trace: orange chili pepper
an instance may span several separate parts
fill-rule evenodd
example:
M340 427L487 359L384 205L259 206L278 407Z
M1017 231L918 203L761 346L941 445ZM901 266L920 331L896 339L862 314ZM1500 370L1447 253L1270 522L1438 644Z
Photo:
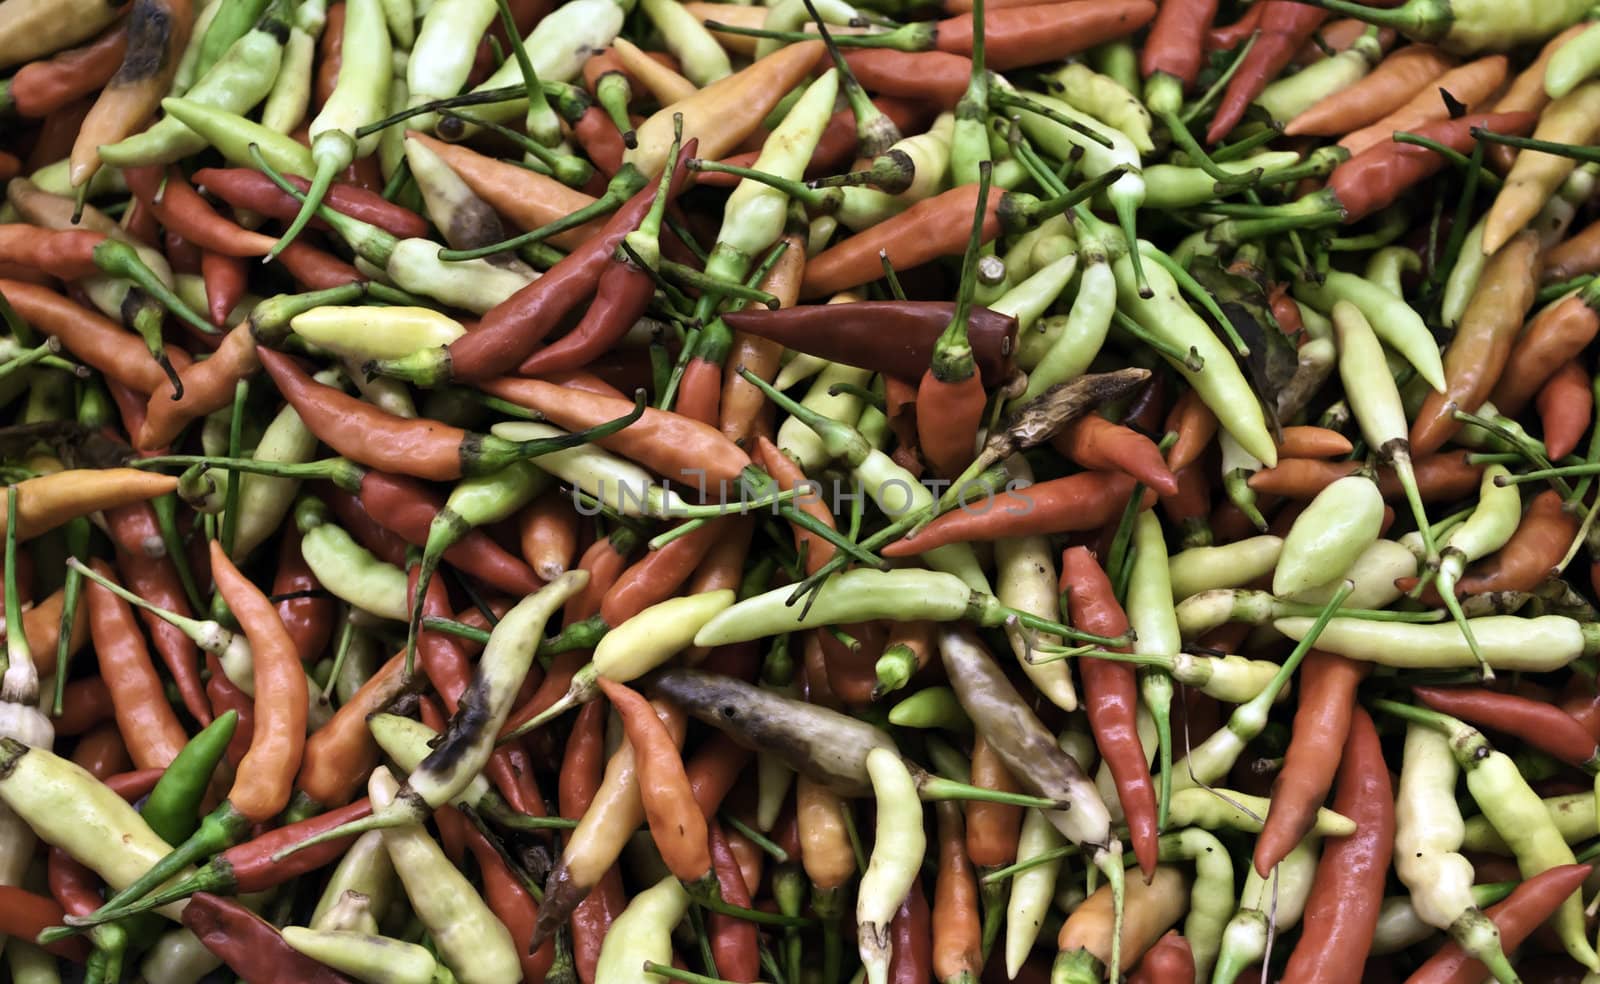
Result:
M366 725L367 718L385 708L406 689L405 654L403 649L383 665L343 704L325 724L307 737L296 782L297 790L324 808L339 807L352 799L378 761L379 751Z
M788 491L801 487L802 483L809 481L797 463L763 435L757 439L756 458L772 477L781 490ZM832 559L836 548L823 538L799 527L794 527L795 547L804 559L806 574L814 573ZM796 507L831 528L835 526L833 514L821 500L821 495L804 495L793 500Z
M692 884L713 875L706 820L696 801L674 738L647 700L627 686L599 676L598 685L621 716L629 743L633 746L638 785L651 834L669 870L682 881Z
M1285 135L1342 136L1377 122L1406 104L1454 66L1455 60L1430 44L1410 44L1390 54L1367 76L1352 86L1324 98L1287 123Z
M600 446L636 462L666 479L687 484L714 496L717 490L737 490L741 471L751 463L749 457L711 425L674 413L648 407L639 419L627 427L595 442ZM507 377L486 382L480 387L491 394L544 414L552 424L571 431L583 430L630 413L633 401L583 392L542 380Z
M1503 55L1491 55L1452 69L1426 84L1406 103L1374 123L1346 134L1338 143L1355 155L1373 146L1390 140L1394 132L1412 129L1424 123L1448 119L1449 110L1440 94L1441 90L1448 92L1459 103L1470 107L1485 99L1499 88L1507 75L1508 61Z
M8 93L12 107L18 115L30 118L41 118L70 103L99 89L109 81L121 65L128 46L128 28L125 20L87 44L23 66L8 82Z
M936 805L939 851L932 920L932 969L934 978L943 984L966 984L978 981L984 964L978 886L972 864L967 855L966 835L960 806L949 800Z
M695 569L727 531L727 517L718 517L677 538L658 549L650 551L621 574L602 600L600 613L607 625L618 626L644 609L672 597L692 575Z
M1095 413L1089 413L1070 423L1050 440L1054 448L1087 470L1119 471L1131 476L1160 495L1170 495L1178 493L1178 483L1156 444L1144 435L1128 427L1114 423Z
M1457 409L1476 413L1503 372L1527 311L1531 308L1537 291L1539 243L1538 234L1529 230L1520 233L1490 259L1444 357L1446 392L1429 392L1411 427L1410 442L1413 455L1420 457L1435 452L1462 427L1452 414Z
M293 781L301 763L306 737L308 685L296 648L268 598L237 570L221 547L220 541L212 540L210 552L213 579L251 644L254 664L255 713L250 750L241 761L228 800L239 814L253 822L264 822L279 813L288 802Z
M167 767L187 743L187 734L169 704L130 606L106 589L91 581L83 586L89 612L90 633L99 662L100 673L110 691L120 732L124 735L131 758L139 769ZM90 561L91 569L110 580L116 581L111 565L97 558Z
M537 576L546 581L553 580L571 568L576 558L580 519L569 497L558 490L552 490L539 497L518 515L518 533L522 556Z
M1313 426L1291 426L1283 428L1281 439L1278 446L1280 461L1284 458L1334 458L1349 454L1353 449L1351 442L1342 434L1331 429Z
M1554 53L1589 26L1586 21L1571 26L1545 43L1536 59L1518 74L1493 105L1492 112L1538 112L1551 102L1544 83L1547 67ZM1518 150L1505 144L1490 144L1485 149L1488 162L1502 174L1509 172Z
M815 889L819 891L831 891L842 887L856 871L855 857L848 833L847 812L850 808L847 801L803 775L797 775L795 783L795 823L800 845L800 860Z
M100 166L98 150L102 145L115 143L140 130L167 94L195 22L193 0L134 0L128 16L128 44L121 66L109 80L81 125L72 148L69 178L75 187L84 185Z
M1252 474L1247 481L1249 488L1259 493L1275 495L1295 500L1309 500L1335 481L1359 471L1362 467L1360 462L1348 461L1332 461L1312 458L1280 457L1278 464L1271 468L1264 468Z
M1577 360L1571 360L1556 371L1539 390L1535 402L1539 415L1547 455L1556 461L1573 452L1593 421L1593 393L1588 375Z
M1552 247L1546 252L1543 279L1545 283L1562 283L1579 276L1600 272L1600 220Z
M43 333L57 336L65 348L82 361L142 395L151 393L166 382L167 376L137 335L46 287L14 280L0 280L0 289L19 315ZM165 349L174 366L182 369L188 365L187 354L170 345Z
M341 66L346 9L344 1L328 5L323 32L319 40L317 56L317 68L313 91L313 109L319 109L326 102L336 85Z
M1167 454L1167 464L1172 473L1180 472L1196 461L1210 445L1219 427L1217 418L1193 389L1187 389L1176 401L1166 419L1165 431L1179 435Z
M479 153L464 145L444 142L414 130L407 130L406 139L418 141L439 156L468 186L479 197L523 231L538 229L594 203L595 198L549 177ZM549 242L560 249L572 250L598 235L608 220L602 217L550 237Z
M1585 290L1541 311L1518 337L1490 398L1501 413L1514 417L1520 415L1542 386L1558 371L1581 353L1600 331L1600 315L1593 306L1598 300L1592 291Z
M749 450L756 435L770 437L773 431L773 410L765 395L736 371L724 374L719 407L718 425L723 434L737 446ZM797 303L806 261L806 237L802 231L790 231L784 235L785 250L762 280L759 288L777 297L780 308L792 307ZM725 364L731 367L742 367L768 382L775 378L784 347L777 342L736 330Z

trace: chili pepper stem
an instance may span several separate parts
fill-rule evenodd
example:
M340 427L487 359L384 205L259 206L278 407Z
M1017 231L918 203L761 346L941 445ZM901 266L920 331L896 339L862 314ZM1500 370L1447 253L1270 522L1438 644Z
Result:
M625 164L609 181L605 192L593 202L546 225L499 242L476 248L463 250L441 249L437 257L443 261L455 262L482 258L540 243L554 236L614 212L643 187L646 181L645 176L630 164Z
M253 824L228 801L224 801L203 820L196 832L136 880L111 898L94 913L80 917L67 916L67 924L81 929L111 921L142 910L136 907L146 896L190 865L239 843L248 833Z
M133 246L119 240L107 238L92 250L95 265L106 274L130 280L195 330L207 335L219 334L219 329L190 308L172 289L167 286L143 260Z
M316 169L299 211L289 227L263 259L264 263L273 260L296 239L313 218L337 175L353 162L356 151L356 141L348 134L335 130L322 133L313 143L312 154Z
M6 495L7 524L4 549L6 640L0 664L0 680L10 678L12 666L25 667L32 665L31 653L23 630L23 621L16 567L17 536L17 504L18 492L16 484L8 484ZM0 699L15 703L31 703L38 695L15 694L0 694Z
M66 560L70 571L80 577L87 578L141 610L148 611L180 629L203 651L220 655L226 650L235 635L216 622L194 619L157 606L122 586L102 576L73 556Z

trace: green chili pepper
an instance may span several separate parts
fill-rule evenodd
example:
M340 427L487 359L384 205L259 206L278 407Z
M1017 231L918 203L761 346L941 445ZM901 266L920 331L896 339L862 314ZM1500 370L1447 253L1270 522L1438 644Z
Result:
M139 811L154 831L170 844L180 844L199 827L201 802L205 795L212 774L227 748L238 722L238 713L229 709L191 739L169 765Z

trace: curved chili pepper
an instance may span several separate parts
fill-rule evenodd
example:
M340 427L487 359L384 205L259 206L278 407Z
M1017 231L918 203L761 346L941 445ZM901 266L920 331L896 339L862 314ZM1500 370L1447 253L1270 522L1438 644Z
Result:
M1129 828L1132 847L1147 878L1154 873L1159 853L1155 788L1138 734L1136 719L1138 684L1133 665L1082 656L1079 662L1083 677L1085 701L1097 748L1111 769ZM1074 546L1063 553L1060 589L1067 593L1072 623L1090 632L1115 637L1128 631L1129 623L1115 597L1110 581L1088 549Z
M726 438L714 426L674 413L647 407L639 419L626 428L595 440L596 444L640 464L666 479L684 483L714 497L718 490L737 490L742 472L750 463L748 455ZM553 424L574 432L617 417L611 411L630 402L623 398L587 392L545 381L507 377L482 384L484 391L540 413Z
M195 172L192 177L194 183L235 208L246 209L282 221L292 220L299 209L298 201L278 187L264 173L244 168L205 168ZM427 236L429 227L427 221L409 209L402 207L358 186L336 181L322 201L326 207L382 229L401 239ZM303 194L311 183L298 175L284 175Z
M1169 75L1178 80L1185 89L1192 87L1203 64L1202 44L1216 14L1217 3L1213 0L1188 0L1174 3L1169 1L1161 4L1140 54L1140 72L1147 79L1158 74ZM1250 7L1250 13L1258 17L1258 7Z
M107 511L105 517L117 547L117 564L127 588L156 606L184 616L192 614L180 576L171 559L166 556L156 515L148 503L138 503ZM204 726L211 723L211 712L200 675L198 647L175 625L147 610L141 610L156 649L177 685L184 704L191 715Z
M1530 592L1547 578L1564 557L1579 529L1579 518L1567 512L1558 493L1547 489L1533 499L1512 537L1497 553L1476 565L1457 584L1457 595L1481 594L1498 591Z
M1326 843L1307 903L1302 937L1291 956L1284 973L1294 980L1360 982L1365 959L1372 943L1394 841L1395 819L1393 790L1376 729L1366 711L1356 707L1352 713L1334 795L1333 808L1356 822L1357 828L1353 835Z
M1363 150L1334 169L1328 178L1327 190L1313 197L1328 195L1342 212L1341 222L1356 221L1392 204L1420 181L1438 172L1447 164L1443 156L1425 147L1395 141L1377 143ZM1414 134L1461 152L1470 152L1475 142L1472 131L1477 128L1521 134L1532 128L1536 116L1530 113L1479 113L1413 127Z
M538 903L509 868L497 849L475 825L468 823L464 829L466 842L479 866L485 901L498 919L505 925L516 945L524 979L531 982L543 981L556 960L554 941L547 941L530 952L529 945L537 918Z
M300 953L283 940L274 926L236 902L203 892L192 897L183 914L184 925L197 935L203 944L250 984L353 984L351 979Z
M1098 529L1114 522L1123 511L1136 485L1135 478L1119 472L1085 472L996 494L991 498L944 514L913 535L885 546L881 554L886 557L915 556L948 544L1039 534ZM1147 508L1156 501L1155 492L1144 490L1141 508Z
M1272 785L1271 805L1253 853L1255 870L1264 877L1302 840L1315 823L1316 813L1333 785L1350 727L1356 688L1370 669L1370 664L1313 649L1302 663L1299 700L1284 763Z
M1547 380L1584 350L1600 330L1600 315L1593 306L1600 301L1600 289L1590 288L1540 312L1516 340L1489 398L1501 413L1513 417L1518 416Z
M426 546L430 524L445 505L445 499L422 483L403 475L368 470L363 474L358 495L362 506L381 525L415 546ZM531 593L542 585L530 569L483 530L474 528L462 535L456 544L443 552L444 559L461 570L500 590L519 596Z
M36 119L45 117L78 99L100 89L120 67L128 46L128 29L125 22L112 28L90 43L25 65L5 84L5 95L18 115Z
M1576 359L1562 366L1542 385L1535 399L1547 455L1557 461L1576 449L1593 420L1594 393L1589 377Z
M1556 866L1522 881L1508 898L1483 910L1499 930L1504 951L1510 952L1543 924L1584 881L1592 869L1590 864ZM1407 984L1467 984L1483 980L1488 968L1466 953L1458 943L1451 941L1443 946L1407 979Z
M1120 471L1135 478L1161 496L1176 495L1179 490L1178 481L1154 442L1136 431L1091 413L1069 424L1051 439L1052 446L1085 469L1105 471Z
M860 301L845 305L803 305L775 310L757 308L725 313L721 317L733 329L778 342L790 348L831 361L887 373L908 381L917 380L930 362L938 336L950 322L956 306L950 302L914 301ZM998 385L1010 375L1016 346L1017 320L977 305L972 310L967 333L985 385Z
M85 597L88 603L90 631L99 660L100 672L110 691L120 731L129 743L129 752L138 768L165 768L180 753L188 737L168 703L160 680L155 671L130 606L106 589L92 583L86 586ZM95 559L89 563L96 573L114 581L114 572L103 560Z
M612 215L602 233L589 240L545 274L485 314L477 328L441 349L430 349L401 360L379 364L380 371L401 375L415 382L430 383L445 380L476 381L511 370L525 358L593 288L595 279L610 263L622 240L636 228L654 201L656 186L648 184ZM682 149L670 184L671 194L678 195L693 183L686 164L697 146L690 140Z
M569 446L582 440L574 435L545 441L511 442L488 435L474 434L436 421L399 417L312 379L289 357L261 348L257 357L313 434L344 456L372 468L435 481L450 481L467 475L490 472L528 457Z
M189 0L135 0L128 15L128 46L122 62L96 100L78 130L71 152L70 180L75 187L84 185L100 167L99 147L112 144L137 131L157 107L171 84L195 21L195 7Z
M1413 693L1428 706L1474 724L1512 736L1566 763L1580 767L1591 767L1600 749L1585 728L1558 706L1536 699L1479 688L1455 688L1413 687Z
M246 230L217 213L194 189L185 176L175 167L140 167L123 169L130 188L143 204L151 210L169 232L175 232L196 246L226 255L248 257L265 255L276 242L273 238Z
M597 683L621 716L633 749L639 791L653 838L669 869L682 881L692 884L710 876L712 869L706 821L695 800L677 746L667 728L646 699L626 686L599 676Z
M1258 21L1250 30L1260 32L1234 74L1208 129L1206 137L1208 143L1215 144L1233 130L1249 106L1269 83L1286 67L1305 43L1329 15L1325 9L1287 0L1270 0L1262 6Z
M166 373L151 355L138 336L47 288L14 280L0 279L0 290L21 317L44 333L59 337L64 347L78 358L141 395L153 392L167 381ZM170 346L166 353L179 370L188 364L186 354Z

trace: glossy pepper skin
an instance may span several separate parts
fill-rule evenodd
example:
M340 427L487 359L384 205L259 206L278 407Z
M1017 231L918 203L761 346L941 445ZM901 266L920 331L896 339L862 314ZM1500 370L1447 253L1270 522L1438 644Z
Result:
M1289 979L1322 982L1359 982L1377 923L1394 841L1395 819L1393 789L1376 730L1365 709L1353 710L1332 807L1357 822L1356 834L1326 843L1305 911L1305 931L1291 956L1286 971Z

